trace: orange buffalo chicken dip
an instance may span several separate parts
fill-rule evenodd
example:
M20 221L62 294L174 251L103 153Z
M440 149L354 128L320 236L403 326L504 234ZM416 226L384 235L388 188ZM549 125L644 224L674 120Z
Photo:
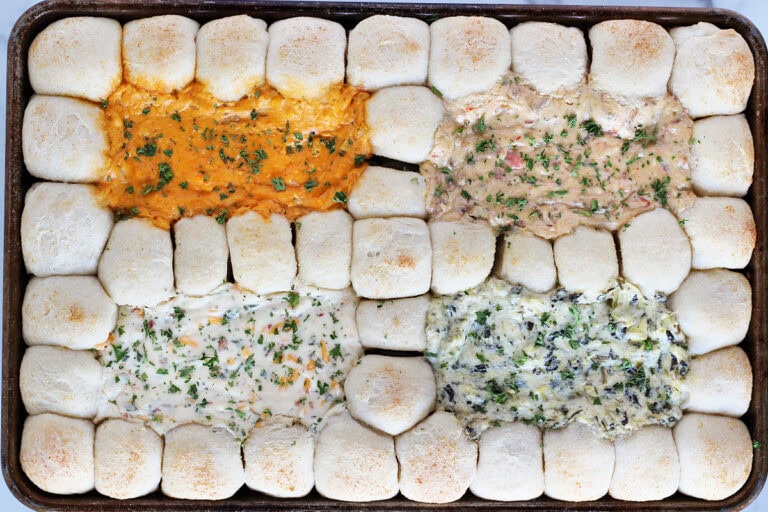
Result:
M354 184L363 171L371 151L365 123L365 104L368 94L346 85L336 86L323 98L315 102L286 98L267 85L239 101L231 103L219 103L196 82L176 93L166 94L147 91L127 83L120 86L103 105L106 111L110 165L99 187L104 202L115 211L117 218L140 217L152 219L158 226L167 228L178 218L200 214L213 215L223 224L230 215L249 210L264 214L281 213L293 219L311 210L325 210L343 205Z

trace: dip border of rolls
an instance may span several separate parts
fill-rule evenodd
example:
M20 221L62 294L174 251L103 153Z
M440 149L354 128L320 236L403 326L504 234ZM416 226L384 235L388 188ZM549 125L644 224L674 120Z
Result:
M743 197L751 184L754 161L751 133L742 114L754 79L754 60L741 35L704 23L669 30L637 19L597 23L588 31L593 53L588 76L584 33L552 23L521 23L510 30L493 18L456 16L427 24L416 19L371 15L348 34L335 22L298 16L268 25L246 15L199 23L173 14L120 23L105 18L75 17L54 22L36 37L29 50L29 76L35 93L23 117L23 151L28 172L38 179L64 183L39 183L28 191L22 216L22 249L31 280L23 303L24 340L30 345L21 368L22 397L30 415L25 422L20 456L23 469L39 488L59 495L97 491L121 499L145 495L161 486L166 495L190 499L225 499L243 485L277 496L302 496L315 486L322 495L339 500L379 500L398 494L423 502L453 501L470 489L477 496L499 500L533 499L542 494L568 501L594 500L608 493L616 499L640 501L665 498L676 491L711 501L734 494L748 478L753 457L750 436L739 417L749 404L752 374L746 354L736 346L744 337L751 316L750 285L736 270L747 266L754 244L754 219ZM623 254L623 272L632 267L643 289L672 293L670 303L690 341L693 360L687 412L674 429L649 427L612 444L575 425L542 435L521 424L505 425L485 432L477 445L466 438L456 418L423 401L398 430L386 433L362 422L386 421L386 410L369 410L355 397L315 439L293 422L277 423L241 448L225 430L192 425L177 427L162 439L144 425L111 419L94 426L90 399L99 373L88 350L104 342L113 328L117 297L148 307L170 297L180 282L200 293L217 282L229 256L242 281L261 282L268 276L254 272L254 258L237 264L232 239L221 237L224 227L204 226L218 242L204 269L179 254L181 237L194 255L202 239L195 233L176 231L176 259L170 234L136 219L113 226L103 219L110 213L94 202L92 186L106 162L104 138L99 137L100 103L124 80L159 91L179 90L196 78L222 101L231 101L266 82L288 97L315 98L343 80L374 93L367 107L374 153L412 163L426 159L442 111L438 93L448 99L487 90L510 65L540 91L551 93L588 79L606 93L628 102L673 92L695 119L692 176L694 189L705 196L681 215L676 231L667 215L648 212L640 225L617 235L621 249L640 251L647 234L664 228L681 242L690 240L691 264L675 267L658 262L653 270L672 268L661 283L638 254ZM488 225L424 223L423 181L410 172L370 167L349 201L349 213L309 214L302 223L329 223L319 240L298 236L294 252L289 222L251 219L241 229L258 232L275 244L260 260L279 258L277 281L260 292L280 292L297 275L312 285L325 278L307 269L321 261L333 266L332 287L352 285L370 299L395 299L379 312L361 302L357 317L367 323L360 336L366 348L423 350L418 331L424 299L405 297L457 291L481 282L492 271L496 243ZM588 292L598 290L620 271L612 235L584 228L553 244L507 234L497 261L497 274L543 291L554 286L556 274ZM415 256L419 271L411 275L380 262L363 261L355 255L376 245L382 229L387 234L383 249ZM585 275L571 259L601 240L606 246L599 275ZM374 373L411 364L411 359L366 355L355 371ZM70 130L85 130L93 136L74 152L51 128L68 122ZM409 369L398 384L424 398L430 380ZM281 481L264 446L290 461L291 476ZM81 326L65 316L74 308L94 314L100 321ZM413 337L384 337L394 319L403 319ZM461 255L472 264L456 267L449 243L460 231ZM380 265L396 278L381 284L366 276ZM62 237L58 247L45 243L45 232ZM96 228L88 233L74 228L85 218ZM148 261L160 262L135 286ZM735 404L726 393L735 382L739 394ZM551 41L558 41L566 51L551 52ZM333 254L320 253L327 243L335 244ZM721 313L734 306L739 312L732 318ZM664 254L680 263L679 250ZM93 291L79 296L66 291L86 289ZM401 44L381 45L394 36Z

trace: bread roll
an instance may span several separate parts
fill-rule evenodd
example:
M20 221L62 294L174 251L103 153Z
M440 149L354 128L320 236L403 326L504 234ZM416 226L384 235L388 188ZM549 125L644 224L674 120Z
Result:
M691 270L691 248L689 240L675 216L666 209L658 208L639 215L632 219L629 225L618 231L622 265L622 273L625 278L638 286L645 296L651 298L658 292L668 294L676 290Z
M747 412L751 399L753 379L751 365L747 355L740 347L727 347L692 359L689 371L683 383L686 394L683 404L683 410L739 417Z
M333 210L325 212L312 212L298 219L296 233L296 256L298 264L298 276L300 281L306 284L323 288L338 289L346 288L350 282L350 269L352 253L352 218L345 210Z
M379 349L413 351L424 351L426 347L426 313L429 306L429 298L426 294L416 297L382 301L364 300L359 303L356 312L356 321L361 342L365 349Z
M748 45L741 35L732 29L722 30L708 23L700 23L691 27L672 28L671 32L676 44L676 55L669 83L670 90L694 118L716 115L738 114L744 110L750 95L755 75L755 66L753 57Z
M750 434L742 421L727 417L694 413L685 414L673 430L673 434L680 460L680 476L679 491L689 496L707 500L722 500L736 493L748 479L752 467L753 449Z
M165 434L165 446L162 463L162 493L173 498L195 500L219 500L231 497L244 484L244 472L239 443L228 431L222 428L215 428L194 424L186 424L174 428Z
M193 20L179 15L163 15L130 21L123 26L123 61L126 81L143 88L166 93L182 89L195 79L196 49L195 39L200 25Z
M350 213L357 219L376 217L404 216L426 218L426 186L424 178L416 172L404 171L383 167L369 166L362 175L349 196L347 207Z
M454 99L474 93L486 92L509 70L511 63L511 48L509 30L499 21L490 17L470 16L455 16L438 19L430 25L430 49L428 82L447 98Z
M131 499L149 494L158 488L161 478L161 468L163 448L163 440L158 434L143 424L119 419L108 419L97 427L95 437L95 488L101 494L117 499Z
M88 185L53 183L36 183L27 192L21 219L21 246L25 264L28 272L38 276L44 276L66 274L95 274L101 254L113 225L112 212L98 202L95 188Z
M117 308L114 301L106 294L99 281L94 276L53 276L42 278L31 278L27 285L22 306L22 330L24 341L29 345L56 345L76 350L91 349L107 341L109 335L115 326L117 317Z
M474 287L482 283L489 274L493 266L496 246L496 240L492 229L487 222L440 221L429 223L430 235L432 243L432 276L431 289L435 294L448 295Z
M545 431L543 439L545 494L551 498L575 502L597 500L608 492L614 467L615 457L613 446L609 440L595 436L587 426L579 422L574 422L563 428Z
M436 396L435 378L431 367L423 357L392 357L377 355L364 355L349 372L343 386L349 411L354 418L390 435L397 435L409 429L428 415L434 409Z
M346 75L348 84L367 90L374 90L395 85L420 85L425 83L427 76L430 38L429 27L425 22L418 19L384 15L375 15L361 21L349 34Z
M265 67L267 48L269 40L266 22L246 15L237 15L210 21L201 27L196 36L196 45L197 55L195 77L218 100L227 102L239 100L265 82Z
M372 95L366 104L366 122L369 128L369 135L374 154L410 163L419 163L427 159L434 143L434 134L443 117L443 102L426 87L416 86L398 86L380 90Z
M745 196L752 182L754 167L754 148L752 135L746 118L741 114L729 116L715 116L694 121L690 161L691 176L694 189L697 194L712 196Z
M661 500L670 496L676 492L680 478L680 465L671 429L656 425L650 425L641 428L628 435L619 437L614 440L615 464L609 490L611 496L616 499L630 501L648 501Z
M469 489L474 495L484 499L503 501L531 500L540 496L544 489L542 442L542 434L538 427L518 422L511 422L485 430L480 437L479 446L479 457L476 474Z
M335 500L364 502L388 499L396 495L398 491L398 466L392 437L369 428L357 422L345 411L330 418L317 438L314 463L315 485L318 492L324 497Z
M108 140L106 132L103 128L106 122L103 109L78 99L48 96L33 95L25 110L22 128L22 147L25 166L31 175L40 179L71 182L97 182L107 165Z
M34 91L39 94L80 97L95 102L108 98L121 82L122 76L121 43L122 29L118 22L109 18L86 17L69 17L51 23L36 36L29 48L28 57L28 69L30 82Z
M333 86L340 84L344 81L345 67L346 32L340 24L327 20L308 17L294 17L275 22L269 28L270 38L266 61L266 80L282 94L289 97L312 100L321 98Z
M542 95L560 95L563 91L575 88L584 82L587 60L587 49L583 32L579 29L546 22L524 22L510 29L511 45L512 69L530 83Z
M273 214L267 219L254 212L250 211L245 214L229 218L226 227L234 280L241 286L259 294L265 294L289 290L294 280L297 265L292 240L291 224L283 215Z
M750 283L743 274L722 269L703 271L692 271L676 292L670 296L669 307L677 317L681 329L687 337L690 354L695 355L704 354L720 348L740 343L746 336L750 321L752 306Z
M189 295L205 295L226 281L228 265L228 248L225 227L213 218L202 215L193 217L180 219L174 226L175 249L174 254L174 271L177 290L181 293Z
M701 37L711 36L717 34L720 30L716 25L706 22L699 22L694 25L675 27L670 30L670 34L674 42L677 49L689 40Z
M353 226L353 248L351 270L351 281L357 295L364 298L385 299L420 295L429 291L431 271L432 253L427 225L423 220L411 218L396 217L388 219L366 219L356 221Z
M398 436L395 443L397 455L400 465L400 491L407 499L428 503L447 503L460 499L469 487L475 475L478 449L476 444L468 439L462 426L451 412L437 411L410 430Z
M78 419L47 413L27 417L23 427L19 457L22 470L36 486L46 492L64 495L86 493L94 488L94 425L90 420Z
M313 466L315 442L313 435L301 424L279 418L251 430L243 446L243 455L245 466L245 483L249 488L271 496L286 498L302 497L309 493L314 485Z
M571 234L565 235L555 240L554 245L554 257L560 284L570 292L579 292L589 296L596 296L611 286L618 275L618 263L613 238L610 232L579 226Z
M38 414L49 412L75 417L92 418L96 415L102 383L102 366L89 351L75 351L53 346L30 346L25 352L20 366L19 383L22 400L28 414Z
M692 206L682 211L679 216L692 245L692 269L705 269L721 267L735 269L742 269L749 263L756 241L756 226L749 204L740 198L717 197L701 197L696 199Z
M592 59L589 78L592 86L624 103L639 103L646 97L658 98L665 95L675 56L675 46L671 37L663 27L654 23L638 20L625 19L604 21L593 26L588 33L592 49Z
M174 295L173 258L173 249L169 232L154 226L148 220L136 218L118 222L113 229L99 263L98 276L104 287L114 301L121 305L145 306L152 307Z
M552 242L527 233L515 231L505 233L501 246L501 252L495 274L511 284L520 284L533 291L539 293L547 292L555 286L557 275L553 253Z

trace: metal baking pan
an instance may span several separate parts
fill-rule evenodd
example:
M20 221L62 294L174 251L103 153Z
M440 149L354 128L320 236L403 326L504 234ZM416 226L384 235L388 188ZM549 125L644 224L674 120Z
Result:
M32 7L16 23L8 43L7 119L5 205L5 245L3 327L2 412L3 422L1 459L3 474L12 493L24 504L34 509L115 511L149 509L182 510L380 510L418 509L547 510L740 510L752 501L763 487L768 469L768 262L765 239L768 232L768 150L763 142L768 138L767 102L768 56L765 43L756 27L744 17L731 11L712 9L519 5L398 4L319 2L271 2L235 0L173 0L168 2L119 0L51 0ZM753 293L752 322L746 339L741 345L750 357L754 374L754 387L749 411L743 418L753 438L767 445L755 451L752 472L742 489L724 501L710 502L689 498L679 493L665 500L647 503L622 502L606 497L597 501L578 503L561 502L544 497L526 502L502 503L482 500L467 493L460 501L437 506L412 502L400 496L383 502L345 503L328 500L314 492L302 499L284 500L267 497L244 487L232 498L224 501L187 501L170 499L157 492L142 498L126 501L113 500L93 492L84 495L62 496L45 493L32 484L21 469L19 455L22 427L26 416L18 386L20 364L25 347L21 333L21 305L27 280L20 244L20 221L25 193L33 181L23 165L21 130L24 109L32 93L27 74L27 50L35 36L46 26L59 18L87 15L115 18L121 22L162 14L177 14L191 17L202 23L212 19L238 14L248 14L270 22L287 17L310 16L332 19L351 29L361 20L373 14L388 14L415 17L428 21L451 15L481 15L495 17L509 26L525 21L537 20L555 22L584 29L602 20L622 18L644 19L669 27L705 21L726 28L733 28L745 38L755 56L756 78L746 112L755 142L755 162L754 183L746 199L752 207L757 225L757 242L752 261L744 272L751 282Z

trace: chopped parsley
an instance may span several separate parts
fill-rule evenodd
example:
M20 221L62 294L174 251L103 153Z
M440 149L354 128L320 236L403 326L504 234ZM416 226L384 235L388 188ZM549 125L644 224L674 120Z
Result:
M483 310L475 312L476 321L481 325L485 325L491 313L489 310Z
M487 125L485 121L485 116L484 114L473 124L472 128L475 133L480 134L484 133L487 129Z
M153 143L149 142L136 149L137 155L142 156L151 157L155 156L157 150L157 146Z
M333 202L344 204L346 204L348 199L346 193L343 191L337 191L334 196L333 198Z
M289 291L287 295L282 299L285 301L292 307L294 307L294 308L298 306L300 302L300 296L297 292L293 291Z
M354 167L359 167L363 165L366 161L367 159L367 155L355 155L354 160Z
M286 190L286 187L284 181L282 177L275 177L270 180L271 184L272 184L275 191L282 191Z
M668 186L671 180L670 176L666 176L661 179L655 179L651 184L653 191L654 199L660 203L662 207L666 207L668 200Z
M587 131L587 133L593 136L598 137L603 135L603 131L600 125L595 121L591 119L582 122L581 127Z

